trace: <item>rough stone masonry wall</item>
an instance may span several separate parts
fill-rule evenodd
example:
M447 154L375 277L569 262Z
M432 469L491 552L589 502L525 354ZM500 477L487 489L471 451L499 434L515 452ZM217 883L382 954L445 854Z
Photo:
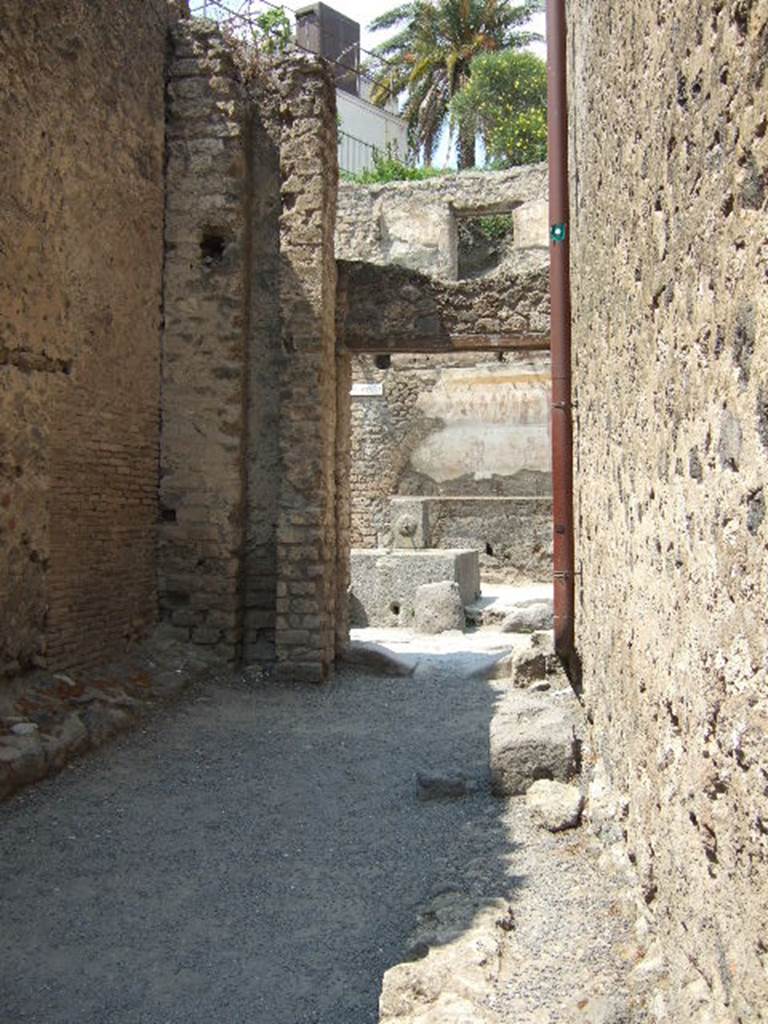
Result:
M335 93L328 71L312 60L298 60L283 66L279 86L282 128L281 154L282 198L280 265L283 365L280 383L281 416L279 514L277 536L277 619L276 650L279 672L292 680L315 681L323 680L334 660L337 646L337 578L345 576L344 562L338 563L336 468L337 439L336 272L334 249L337 161Z
M334 104L328 71L318 62L299 55L269 66L249 64L211 22L181 21L174 34L169 91L162 459L161 608L181 636L247 660L276 657L293 678L320 678L333 660L336 642L336 443L335 263L332 250L335 176Z
M162 613L177 629L181 638L221 648L233 658L239 649L242 630L240 590L243 568L248 327L250 312L249 278L251 237L248 213L248 98L241 71L214 26L202 21L181 21L173 34L173 58L169 66L167 148L166 250L164 296L162 456L161 460L160 595Z
M161 0L130 4L99 0L86 4L56 0L43 4L6 0L0 20L0 124L3 139L0 163L0 674L45 664L53 668L79 666L103 657L152 625L156 614L155 545L163 198L163 108L166 14Z
M161 492L160 581L161 610L182 637L249 660L274 656L279 438L280 309L279 292L280 134L276 81L266 68L249 67L232 44L222 38L215 24L187 19L175 26L169 74Z
M683 1023L768 1021L768 601L766 492L768 453L768 4L763 0L602 3L573 0L569 6L572 87L573 225L578 589L577 638L598 766L626 801L621 829L640 878L647 907L671 972L669 985L658 984L652 1004L659 1018Z
M512 252L519 257L527 250L539 250L545 257L547 245L546 216L546 166L542 164L501 171L452 174L416 182L399 182L366 186L342 181L339 186L336 249L338 259L407 267L446 281L456 280L458 272L457 216L513 212L514 231Z

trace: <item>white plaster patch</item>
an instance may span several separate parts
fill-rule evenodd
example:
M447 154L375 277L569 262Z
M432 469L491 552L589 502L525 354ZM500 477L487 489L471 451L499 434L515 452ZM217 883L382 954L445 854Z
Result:
M451 424L429 435L414 452L411 459L412 466L419 472L440 483L471 474L477 481L494 476L511 476L525 469L543 472L550 471L550 453L548 435L539 425L498 425L485 422Z

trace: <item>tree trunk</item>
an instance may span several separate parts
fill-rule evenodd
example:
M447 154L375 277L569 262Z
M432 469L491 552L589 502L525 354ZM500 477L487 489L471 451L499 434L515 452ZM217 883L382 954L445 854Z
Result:
M457 142L457 164L459 170L474 168L476 159L476 142L474 130L466 128L459 127Z

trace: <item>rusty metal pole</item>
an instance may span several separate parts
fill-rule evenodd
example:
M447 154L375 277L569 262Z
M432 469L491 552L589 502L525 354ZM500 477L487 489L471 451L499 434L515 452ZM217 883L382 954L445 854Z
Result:
M574 659L574 537L573 514L573 440L571 398L571 321L567 77L567 27L564 0L547 0L546 16L548 59L548 132L552 397L551 427L552 455L554 560L554 624L556 650L568 670Z

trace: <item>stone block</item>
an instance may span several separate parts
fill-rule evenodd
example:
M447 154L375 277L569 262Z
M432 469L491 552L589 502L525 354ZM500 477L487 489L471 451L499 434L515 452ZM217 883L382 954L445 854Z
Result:
M543 693L533 693L529 691L509 690L498 706L490 727L490 763L492 792L499 797L524 794L530 785L540 779L567 781L577 775L579 756L579 735L581 726L581 708L571 690L565 690Z
M555 832L575 827L579 824L584 801L582 794L576 786L541 778L530 786L526 794L526 803L533 819L540 825L550 831Z
M514 232L514 244L516 248L539 248L548 249L549 243L549 224L548 203L546 198L540 198L523 204L513 211Z
M479 560L478 552L471 550L454 550L390 551L383 549L354 549L351 554L351 625L356 626L412 627L414 623L416 590L420 585L448 580L457 583L463 606L470 603L478 596L480 589Z
M463 630L467 622L458 584L452 580L420 585L416 591L414 607L416 630L421 633L435 634L451 630Z
M409 960L391 967L384 975L379 1005L380 1024L476 1024L490 1024L495 1018L484 1005L485 998L499 981L504 934L499 923L509 911L509 905L503 900L448 891L436 897L420 913L417 927L409 938Z
M530 633L552 629L554 624L552 599L542 601L536 600L526 601L511 610L505 617L501 626L501 632Z

